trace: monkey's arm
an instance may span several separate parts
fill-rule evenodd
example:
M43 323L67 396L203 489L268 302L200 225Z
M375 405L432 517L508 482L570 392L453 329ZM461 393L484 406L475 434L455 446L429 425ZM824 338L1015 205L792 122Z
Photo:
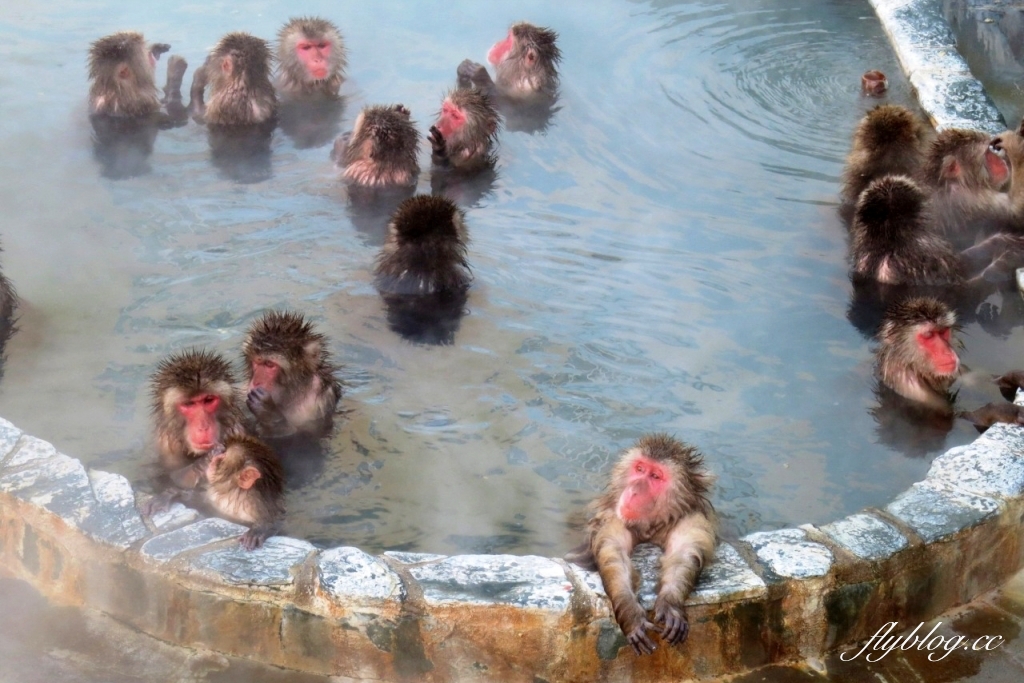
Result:
M637 600L634 587L634 571L630 556L634 546L633 533L612 513L595 533L593 541L593 552L605 591L611 600L613 612L617 622L636 654L651 654L656 646L646 632L655 627L647 618L646 613Z
M468 59L466 59L457 67L457 79L459 87L476 87L488 93L492 92L494 88L494 84L485 66Z
M661 559L656 601L654 607L654 622L664 624L661 628L663 639L674 645L686 640L689 628L684 609L684 603L705 563L713 555L716 539L715 521L704 514L694 513L682 518L669 533L664 544L664 553Z
M209 63L205 63L195 71L190 91L190 102L188 107L188 111L197 123L203 123L205 114L204 92L208 79L207 69Z
M185 125L188 119L188 109L183 105L181 89L184 76L188 66L187 61L179 55L173 55L168 59L167 72L167 79L164 88L164 96L162 100L165 106L165 113L161 115L160 126L165 129Z
M437 165L442 166L448 166L450 163L448 153L446 140L440 130L435 126L431 126L428 138L432 148L432 162Z
M256 387L248 393L246 403L256 420L259 428L259 432L265 436L286 436L294 432L288 421L267 390L261 387Z

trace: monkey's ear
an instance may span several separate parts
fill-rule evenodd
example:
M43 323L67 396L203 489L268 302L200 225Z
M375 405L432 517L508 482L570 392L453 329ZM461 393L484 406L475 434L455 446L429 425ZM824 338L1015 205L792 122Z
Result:
M962 173L962 169L958 160L953 156L948 156L944 158L941 168L941 174L943 178L950 179L959 178Z
M249 490L262 475L260 471L255 467L250 465L243 468L238 477L238 486L244 490Z
M311 359L317 359L320 355L322 346L321 342L317 340L313 340L304 345L304 354Z
M121 64L117 70L117 75L119 79L124 80L128 80L131 76L131 68L126 64Z
M226 56L221 59L220 67L222 72L228 75L232 73L233 64L231 56Z
M537 59L537 55L535 50L531 48L526 51L525 58L526 62L530 65L533 65Z

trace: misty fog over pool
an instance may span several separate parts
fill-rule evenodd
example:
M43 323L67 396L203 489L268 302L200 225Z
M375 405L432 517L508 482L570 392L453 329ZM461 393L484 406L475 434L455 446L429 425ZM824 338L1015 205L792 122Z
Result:
M285 533L321 544L437 552L512 552L559 556L577 542L586 504L601 488L615 455L645 432L666 431L701 448L718 480L713 498L727 536L807 522L824 523L869 505L881 505L925 474L932 456L977 435L966 422L925 443L876 423L871 341L850 322L845 230L836 213L839 174L854 124L873 103L858 92L861 72L881 68L892 81L887 102L915 104L868 2L773 0L706 2L295 2L145 4L30 0L7 8L0 19L0 186L2 265L23 298L19 333L9 342L0 390L0 415L93 467L123 473L144 490L152 476L148 378L162 356L197 344L237 359L246 327L267 308L299 309L327 335L347 386L333 438L290 468ZM239 164L214 157L206 129L193 123L158 133L141 175L115 180L95 155L86 108L88 44L115 30L138 30L189 60L186 87L211 46L227 31L244 30L269 40L293 14L321 15L336 22L348 42L349 66L337 134L368 104L406 104L424 137L464 57L479 61L515 20L556 28L563 54L561 95L546 127L501 131L496 178L461 196L470 232L469 258L475 277L465 314L450 345L414 344L391 331L371 274L387 218L353 204L329 156L334 131L322 139L285 124L273 132L268 153ZM965 324L962 359L978 377L1024 365L1021 298L993 295L981 320ZM970 408L998 397L995 388L979 381L960 390L959 402ZM429 146L423 141L419 192L431 192ZM156 69L162 86L166 55Z

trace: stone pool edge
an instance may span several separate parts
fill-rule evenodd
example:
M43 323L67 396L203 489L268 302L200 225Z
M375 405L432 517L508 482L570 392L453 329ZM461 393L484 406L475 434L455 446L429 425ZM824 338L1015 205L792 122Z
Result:
M138 512L138 496L124 476L87 469L78 461L0 418L0 573L27 581L54 602L94 608L170 643L253 659L294 670L360 680L644 681L718 676L777 662L800 661L866 638L890 620L913 626L1002 583L1024 564L1021 523L1024 518L1024 427L996 425L970 445L953 448L935 459L928 474L881 509L870 508L829 524L755 533L722 545L688 601L690 639L679 648L661 647L649 658L632 655L612 617L598 575L558 560L534 556L440 555L394 552L373 556L351 547L320 549L298 539L274 536L260 551L244 552L236 540L244 528L220 519L204 519L179 505L148 523ZM642 603L652 607L657 549L638 549ZM8 627L17 627L16 615L4 615Z
M771 663L817 658L824 652L865 639L891 620L910 627L1001 584L1024 565L1024 428L998 424L968 446L954 448L935 459L928 474L882 509L870 508L829 524L755 533L721 546L687 604L692 629L687 644L635 658L612 619L598 576L558 560L533 556L449 556L388 552L376 557L349 546L322 550L296 538L274 537L260 550L247 554L235 541L243 528L219 519L205 519L179 506L148 524L138 513L136 494L124 476L93 470L0 418L0 574L25 580L54 602L94 608L167 642L249 658L294 670L355 680L654 681L737 673ZM935 0L870 0L924 109L936 128L963 126L997 132L1006 128L1001 116L963 61ZM643 604L652 607L657 550L643 549L637 552ZM0 620L16 629L18 615L4 615Z

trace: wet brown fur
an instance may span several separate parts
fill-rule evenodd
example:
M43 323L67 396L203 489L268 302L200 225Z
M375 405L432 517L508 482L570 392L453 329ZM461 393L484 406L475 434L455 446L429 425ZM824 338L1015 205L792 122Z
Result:
M843 174L842 198L846 204L855 204L860 194L870 182L885 175L898 174L912 176L917 173L924 159L924 150L929 130L917 116L905 107L887 104L874 107L861 119L855 131Z
M266 41L243 32L234 32L225 35L213 49L202 67L196 71L192 86L190 109L198 120L214 125L238 126L263 124L273 120L277 112L277 98L270 80L272 55ZM204 94L207 84L210 88L209 103L204 102Z
M713 479L703 466L703 458L696 449L665 434L651 434L643 437L619 458L611 473L605 493L592 504L587 541L565 558L586 568L598 568L618 624L637 654L650 652L654 647L645 632L654 627L636 598L637 575L630 558L636 543L654 543L664 550L660 565L654 621L667 623L670 618L682 622L681 633L675 636L675 643L685 639L687 628L683 605L705 563L713 555L717 530L717 519L707 494ZM638 456L645 456L666 466L670 472L671 487L649 519L626 522L619 517L617 510L629 479L629 473Z
M496 160L493 149L497 141L500 118L490 96L485 92L477 88L457 88L449 91L446 95L445 100L462 110L466 118L462 128L449 138L443 138L435 126L431 128L431 141L433 149L433 160L435 164L448 165L458 170L476 170L492 166Z
M335 375L339 368L332 361L325 336L316 332L312 324L299 313L288 311L269 311L252 323L242 347L245 360L247 381L251 382L253 377L253 364L262 359L271 359L281 368L273 390L262 400L254 399L250 391L248 404L257 420L258 431L262 436L277 437L300 433L329 434L343 387Z
M205 453L191 452L185 437L186 420L176 408L181 403L201 394L216 394L221 401L216 417L220 430L220 440L245 434L242 414L238 406L234 389L235 379L229 363L218 354L201 349L189 349L170 356L161 361L150 380L152 413L154 422L154 431L161 465L169 472L182 468Z
M885 284L961 285L965 279L959 258L949 243L931 232L926 209L927 194L908 176L892 175L875 180L861 194L857 204L851 229L850 258L854 279L875 280Z
M337 96L345 76L344 72L347 65L347 51L339 30L333 22L319 17L300 17L291 19L279 30L277 48L278 69L277 82L278 88L284 93L295 95L321 94L333 97ZM296 55L296 44L304 38L311 41L323 39L329 42L332 48L328 63L328 76L323 79L314 79Z
M951 412L952 396L949 389L957 377L957 372L946 375L937 375L929 359L919 347L917 339L918 332L928 329L938 331L946 329L958 330L956 316L950 308L936 299L925 297L917 297L898 302L887 310L877 337L879 345L876 351L876 374L881 382L902 396L944 412Z
M160 110L161 104L155 81L155 76L143 35L137 32L123 31L101 38L92 43L89 54L89 77L91 81L89 97L90 113L96 115L133 118L153 115Z
M376 284L382 292L407 295L428 295L463 292L468 288L471 280L470 268L466 256L467 231L462 210L447 198L429 195L417 195L402 202L397 209L388 228L388 235L376 263L374 272Z
M559 34L550 29L536 26L526 22L518 22L510 28L515 40L512 48L501 62L495 66L496 75L495 80L497 86L504 94L535 93L553 94L557 89L559 82L557 67L561 59L561 53L556 43ZM537 56L534 65L527 64L526 55L531 51Z

